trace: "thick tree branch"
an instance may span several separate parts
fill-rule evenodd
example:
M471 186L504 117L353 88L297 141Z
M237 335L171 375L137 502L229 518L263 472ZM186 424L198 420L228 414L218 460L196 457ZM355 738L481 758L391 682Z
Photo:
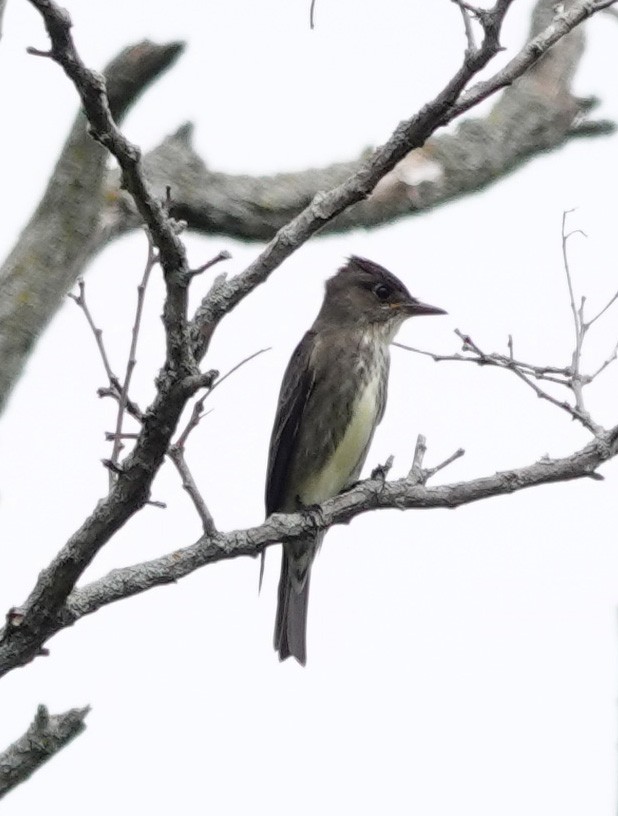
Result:
M106 186L106 171L107 152L88 135L86 118L79 112L41 202L20 236L16 245L0 269L0 413L3 408L35 341L91 258L101 247L101 214L105 207L105 199L110 193ZM177 43L161 46L145 42L123 51L105 70L110 108L119 121L144 90L175 61L184 46Z
M531 47L544 50L544 57L527 72L526 77L508 88L486 117L467 121L452 134L432 137L425 145L400 161L366 200L355 204L324 227L327 232L380 225L406 215L418 213L489 184L521 165L524 161L563 144L572 137L612 132L612 123L583 120L597 101L576 98L570 86L584 48L584 31L578 28L549 49L542 39ZM342 183L362 166L363 157L318 169L258 177L213 172L191 146L191 125L185 125L144 158L148 174L156 189L163 191L166 184L174 184L175 213L193 229L244 239L268 240L294 216L308 205L319 191L328 190ZM112 174L109 181L111 195L107 218L111 236L135 228L138 223L113 193L118 184ZM551 25L556 4L551 0L540 0L531 25L530 41ZM474 105L474 96L465 97L465 105ZM503 84L511 82L506 71ZM519 66L510 68L519 75Z
M196 358L200 359L205 354L214 329L223 316L234 308L241 300L269 277L270 273L306 241L350 206L367 198L390 171L413 150L422 146L436 129L447 124L470 108L521 77L530 69L558 42L591 15L605 7L606 1L577 0L570 4L569 10L555 15L541 33L535 37L502 69L489 79L478 83L463 93L469 82L498 53L500 29L510 2L497 2L492 10L484 13L484 39L475 52L466 51L462 66L442 91L409 120L401 122L385 145L378 149L363 163L358 171L328 193L318 193L308 207L281 229L258 257L246 270L229 281L218 279L198 309L193 322L193 336Z
M33 658L38 649L24 651L24 644L33 638L43 644L55 616L82 573L100 549L128 519L148 502L152 481L162 462L186 401L204 384L189 348L187 326L187 287L190 277L184 247L178 236L178 226L169 216L165 206L152 195L144 178L138 149L126 140L113 119L107 97L104 79L84 66L71 39L69 15L49 0L30 0L43 16L52 44L50 56L61 65L78 90L90 125L90 133L113 154L122 169L124 186L130 192L158 250L158 259L164 271L166 294L163 315L167 345L166 361L157 381L157 396L144 417L143 427L133 450L120 465L112 489L60 551L49 566L41 572L33 590L22 609L17 629L8 624L2 634L0 649L9 661L23 662Z
M45 706L39 705L33 721L26 733L4 751L0 756L0 798L27 779L39 768L85 729L85 719L89 711L88 707L80 709L72 709L62 714L50 716Z

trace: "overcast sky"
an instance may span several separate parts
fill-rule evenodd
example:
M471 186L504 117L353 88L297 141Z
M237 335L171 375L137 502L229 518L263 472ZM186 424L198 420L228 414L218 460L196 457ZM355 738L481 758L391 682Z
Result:
M66 815L124 813L246 814L385 813L563 816L614 812L616 803L618 545L615 520L618 462L601 468L607 480L555 485L450 511L382 512L330 531L313 571L306 669L278 659L271 646L280 553L269 550L263 592L257 594L258 562L242 558L202 570L179 583L109 607L50 641L51 655L3 678L0 699L0 749L23 732L41 701L54 712L90 703L87 732L2 803L6 816L59 808ZM268 442L283 368L321 302L324 281L350 253L366 255L401 276L414 295L449 310L446 318L409 321L399 340L442 353L458 351L454 328L468 332L486 351L503 350L511 332L518 356L543 364L568 364L573 334L560 252L562 212L575 207L572 224L588 234L571 245L576 289L597 311L617 289L616 221L617 136L575 142L532 162L484 192L384 229L315 239L302 248L220 326L205 365L224 371L259 348L272 347L212 393L211 412L192 437L187 460L222 530L260 523ZM308 0L161 2L68 0L77 47L88 64L99 69L125 45L143 39L188 41L187 53L140 101L126 120L125 133L147 150L187 119L194 122L196 147L212 169L252 173L300 169L348 159L387 138L394 126L433 96L456 69L464 44L459 13L450 2L317 0L315 31L308 30ZM68 301L41 341L0 423L0 611L23 602L38 574L107 489L105 432L113 427L114 406L95 397L105 377L82 314ZM585 432L507 373L440 362L394 349L389 404L367 460L367 471L393 453L395 477L408 471L417 433L427 436L429 466L463 446L467 454L442 474L442 482L462 480L572 452L589 441ZM0 47L2 222L0 254L5 256L44 188L77 107L75 92L57 65L26 55L25 46L47 47L42 21L25 0L9 0ZM154 498L168 503L168 510L147 508L114 538L87 572L85 580L194 542L201 527L174 471L166 465L154 486ZM87 273L87 294L117 370L125 365L138 281L145 258L145 238L134 234L100 254ZM601 97L600 115L618 121L618 88L612 66L618 40L617 23L608 17L592 20L576 91ZM133 396L146 405L162 358L161 283L156 274L148 293ZM260 246L187 235L190 260L195 266L225 248L234 256L224 269L235 274L258 254ZM589 408L601 423L615 424L618 365L589 390ZM588 370L601 363L616 341L615 313L592 334L584 359ZM511 52L523 41L532 2L520 0L512 10L503 40ZM196 302L210 284L207 276L195 284Z

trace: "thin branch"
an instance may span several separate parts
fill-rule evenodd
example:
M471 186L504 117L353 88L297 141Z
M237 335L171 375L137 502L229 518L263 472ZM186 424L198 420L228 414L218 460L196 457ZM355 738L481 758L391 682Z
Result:
M473 53L477 48L474 36L471 19L471 15L476 15L479 11L473 8L462 0L451 0L459 7L463 20L464 28L467 44L467 48L468 52Z
M573 371L568 367L563 368L545 365L541 366L521 361L512 357L512 337L508 357L499 353L488 354L481 351L478 347L474 357L459 353L444 355L414 347L394 341L390 345L431 358L435 362L460 362L473 363L480 366L498 367L507 369L512 367L516 367L538 380L542 380L571 388L569 380ZM470 335L465 335L456 330L456 334L463 339L471 340Z
M184 457L184 452L189 435L209 412L204 412L204 404L206 399L216 386L220 384L244 365L259 355L271 349L264 348L248 356L235 365L221 379L214 379L211 375L210 381L204 385L210 389L195 402L189 419L185 427L174 444L170 446L168 454L181 476L183 487L191 498L201 520L205 534L210 535L216 533L216 526L213 518L195 482ZM212 375L213 373L218 376L218 372L208 372Z
M62 714L50 716L45 706L39 705L33 721L26 733L0 754L0 798L26 780L37 770L62 749L85 729L85 720L90 708L72 709Z
M412 465L408 474L408 480L414 483L418 484L423 482L423 461L427 448L425 435L419 434L416 442Z
M316 0L311 0L310 7L310 13L309 17L310 21L310 28L312 31L315 27L315 16L314 18L315 10L315 6Z
M617 342L611 354L600 366L594 373L588 376L587 381L591 382L595 379L613 362L618 358L618 342Z
M143 423L145 418L143 412L134 400L128 399L126 405L126 409L129 414L140 423ZM110 397L118 402L120 398L120 385L118 382L118 388L101 388L97 389L97 395L101 398Z
M567 250L567 243L570 237L579 234L585 236L582 230L574 230L568 233L566 231L566 220L568 215L575 210L571 209L563 212L562 217L562 247L563 267L565 271L570 300L570 305L574 323L575 333L575 344L577 349L581 341L580 332L581 334L581 324L575 302L575 298Z
M480 81L465 92L453 106L448 121L477 105L499 90L507 87L534 65L562 38L581 23L595 14L615 4L618 0L577 0L567 9L555 14L551 22L545 29L529 40L521 50L500 70L488 80Z
M618 290L608 302L594 317L584 324L586 330L590 328L597 320L605 314L608 310L618 299Z
M232 257L231 253L227 250L223 250L214 257L196 269L190 270L189 277L192 278L201 274L215 265L223 261L231 259Z
M73 300L76 304L83 312L94 336L101 359L107 376L111 386L116 389L121 393L121 388L119 380L112 370L103 340L103 330L97 327L87 304L85 294L85 283L82 277L77 280L78 290L78 296L72 293L68 293L68 297Z
M372 470L370 478L372 479L380 479L384 482L386 478L391 470L394 462L394 455L389 455L389 456L384 464L379 464Z
M244 365L260 355L270 350L270 346L259 350L253 353L236 364L221 377L213 380L212 375L214 373L218 378L218 372L210 372L206 375L210 377L209 381L204 383L204 387L208 387L208 391L194 403L193 409L187 425L173 446L184 450L189 435L192 431L209 412L203 413L204 403L209 394L229 377Z
M456 451L440 463L432 468L427 469L424 471L425 481L458 459L465 455L465 450L459 447Z
M491 366L511 371L529 387L533 390L538 397L548 401L567 413L595 434L601 430L601 426L597 425L586 412L582 412L575 406L570 405L567 401L558 400L546 391L539 387L533 379L547 381L572 388L570 369L554 369L550 367L537 367L527 363L521 363L498 353L488 354L481 350L468 334L464 334L456 328L455 333L462 339L464 346L464 351L468 351L475 356L467 356L459 354L451 355L439 355L399 343L392 343L400 348L432 357L436 362L449 361L472 363L476 365ZM565 380L558 379L546 374L547 370L553 370L565 375Z
M207 506L187 465L184 455L184 447L177 444L171 446L168 453L170 458L176 467L182 479L182 485L188 494L192 501L202 522L203 531L205 535L210 536L214 535L217 531L214 519Z
M119 397L117 416L111 459L112 463L117 464L121 452L123 435L122 430L124 415L129 399L128 395L133 371L136 364L136 355L146 290L151 272L158 260L151 236L147 232L147 259L142 278L137 288L137 295L136 312L133 327L125 375ZM113 477L110 470L110 490L113 485Z
M412 485L425 484L431 477L465 454L464 449L459 448L442 462L432 468L423 468L423 462L427 449L426 439L424 435L419 434L417 440L414 453L413 462L407 477L408 483Z
M215 388L222 384L225 380L246 364L258 356L271 350L271 347L265 347L255 352L243 359L238 363L236 364L221 377L215 381L210 391L210 393L215 390Z
M205 394L195 401L192 410L191 414L186 426L179 436L176 442L171 446L170 450L173 448L177 448L183 451L186 446L187 441L190 434L197 426L201 420L203 418L211 412L203 412L204 404L207 394Z

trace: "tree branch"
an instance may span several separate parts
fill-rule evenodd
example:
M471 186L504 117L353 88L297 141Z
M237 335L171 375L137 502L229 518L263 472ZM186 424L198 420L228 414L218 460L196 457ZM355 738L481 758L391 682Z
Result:
M545 484L589 477L599 478L598 467L618 454L618 425L569 456L556 459L544 458L531 465L464 482L428 487L425 483L429 477L463 454L460 449L437 467L422 470L422 456L425 450L423 437L415 455L415 464L406 478L386 482L381 475L358 483L353 489L323 503L315 513L274 514L258 527L203 536L194 544L150 561L114 570L102 578L72 592L55 623L55 632L111 603L139 594L157 586L172 583L208 564L242 556L256 556L268 546L302 539L310 531L324 531L333 525L346 524L361 514L378 509L412 509L451 508ZM0 674L4 671L0 661Z
M307 207L279 231L256 260L241 274L228 281L218 279L200 305L193 320L192 331L196 359L202 359L217 323L257 286L267 280L271 272L305 242L349 207L367 198L378 187L378 183L415 149L421 147L435 129L447 124L467 110L525 74L558 42L592 14L602 9L603 3L578 0L572 3L568 11L551 18L549 24L535 37L502 69L489 79L478 83L463 93L469 82L500 50L499 37L501 25L510 3L505 0L484 13L484 39L475 52L467 51L462 65L453 78L437 96L410 119L400 123L385 145L373 152L353 175L327 193L318 193ZM511 138L512 129L501 134L503 138Z
M50 716L45 706L39 705L33 721L26 733L4 751L0 756L0 798L27 779L39 768L85 729L85 720L90 708L72 709L62 714Z
M106 171L107 152L88 135L86 118L80 110L40 204L21 234L16 245L0 269L0 413L35 342L88 262L101 248L101 217L108 194L118 199L118 190L113 194L106 188ZM110 108L119 121L147 87L176 60L184 47L180 42L162 46L144 42L124 50L105 70Z
M204 375L199 372L189 348L187 326L187 287L190 276L184 247L178 235L179 225L168 215L165 207L152 195L144 178L138 149L124 138L113 119L103 78L85 67L77 53L70 34L70 20L67 13L50 0L30 0L42 15L52 43L50 54L63 68L79 92L90 126L91 135L111 152L122 169L124 186L130 193L149 230L164 272L166 291L163 315L166 338L166 360L157 380L157 396L144 417L143 426L134 448L118 468L112 489L59 552L50 565L40 573L36 585L23 607L18 628L8 623L0 636L0 651L9 662L19 665L33 658L48 635L54 618L82 573L100 549L130 517L149 502L152 481L162 462L187 399L201 386Z

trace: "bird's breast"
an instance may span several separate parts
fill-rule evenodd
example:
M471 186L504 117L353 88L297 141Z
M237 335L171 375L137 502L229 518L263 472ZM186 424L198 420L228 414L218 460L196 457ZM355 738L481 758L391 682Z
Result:
M358 376L360 383L358 394L352 403L346 427L338 442L320 468L303 482L299 496L304 505L316 504L334 496L357 478L362 467L381 409L384 397L384 376L379 366L372 366L371 372L355 372Z

